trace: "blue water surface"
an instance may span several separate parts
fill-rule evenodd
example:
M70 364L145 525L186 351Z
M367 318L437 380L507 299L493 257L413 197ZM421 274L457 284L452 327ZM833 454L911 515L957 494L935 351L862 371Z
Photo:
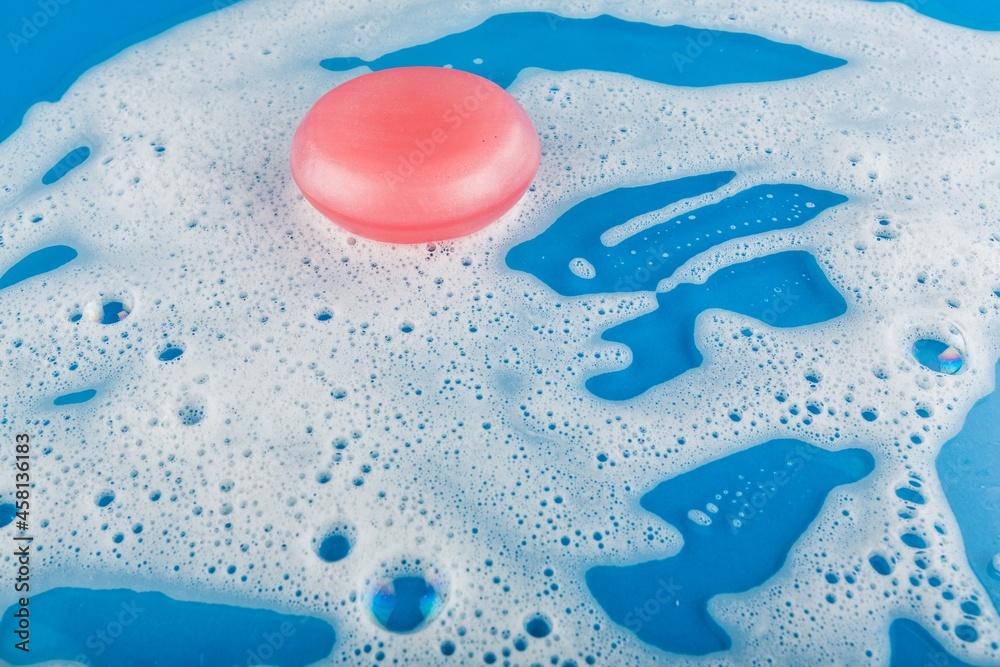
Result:
M632 353L632 363L624 370L598 375L589 379L585 385L594 395L613 400L623 400L635 397L654 386L668 381L701 364L703 356L696 344L695 333L696 317L706 310L716 308L745 315L775 327L797 327L827 321L846 312L846 301L829 282L814 258L804 251L786 251L729 266L716 272L702 284L682 284L672 290L657 294L658 307L655 311L607 330L602 335L603 339L628 345Z
M625 566L596 566L586 573L588 588L612 620L636 634L641 640L670 652L700 655L728 649L732 640L707 609L708 600L717 594L741 592L761 584L780 570L790 549L817 515L831 489L860 480L874 469L874 458L861 448L832 452L792 439L774 440L712 462L661 483L641 498L641 507L676 527L685 540L681 551L671 558ZM707 526L689 517L690 510L698 510L711 521Z
M276 667L303 667L329 655L336 640L334 629L325 621L311 617L276 613L268 610L176 600L157 592L137 592L125 589L99 590L80 588L57 588L31 596L29 608L32 619L30 653L23 653L13 647L16 605L9 606L0 622L0 659L14 665L26 665L51 660L73 660L95 667L228 667L232 665L272 665Z
M47 247L33 252L18 260L0 276L0 290L1 290L42 274L56 270L76 258L79 254L74 248L64 245L56 245Z
M41 101L56 102L82 73L125 49L191 18L234 4L237 0L172 0L168 2L133 2L126 0L6 0L0 13L0 36L3 42L0 46L0 121L0 141L6 139L21 123L22 117L31 105Z
M371 603L372 612L377 622L387 630L398 633L410 632L418 629L438 610L441 604L440 591L422 576L416 575L405 575L395 577L374 592Z
M97 393L97 389L88 389L62 395L53 399L53 404L56 406L72 405L84 403L92 399Z
M0 529L12 523L17 513L17 507L11 503L0 503Z
M583 69L625 73L646 80L675 85L704 86L738 82L756 82L794 78L841 66L845 60L816 53L796 45L778 43L755 35L675 26L660 26L628 21L606 15L584 19L569 18L541 12L498 14L470 30L446 36L429 43L407 48L367 61L352 57L332 58L320 62L323 67L337 71L364 66L376 71L393 67L421 65L436 66L448 65L483 76L506 88L525 67L535 67L556 71Z

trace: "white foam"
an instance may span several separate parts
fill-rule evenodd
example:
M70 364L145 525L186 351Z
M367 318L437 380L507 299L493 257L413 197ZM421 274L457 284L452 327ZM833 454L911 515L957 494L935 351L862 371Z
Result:
M667 8L624 3L306 2L290 4L249 1L194 21L131 49L83 76L58 103L34 106L21 129L0 147L0 225L5 263L53 242L70 243L82 256L60 272L4 290L0 304L4 418L52 451L36 460L41 582L158 589L182 597L260 604L323 616L339 628L333 663L377 642L390 658L420 665L436 659L441 640L456 640L459 657L501 651L534 611L553 619L553 635L529 642L525 663L599 655L603 665L670 659L680 664L887 662L889 622L902 614L924 623L953 654L969 660L997 660L1000 622L967 563L959 532L935 476L934 457L976 399L990 391L1000 343L997 133L1000 122L1000 37L939 24L897 4L820 0L678 3ZM434 247L391 247L347 236L306 204L288 174L288 148L299 118L322 93L351 75L321 70L323 57L370 57L471 27L494 13L527 8L749 32L845 58L848 66L793 81L696 89L667 87L611 73L524 71L511 89L540 129L544 154L536 184L516 210L480 234ZM788 181L844 193L852 200L800 228L730 242L685 264L676 280L703 280L718 266L794 246L811 250L850 304L847 316L815 327L777 330L732 313L710 312L698 319L704 365L625 404L599 401L582 387L586 377L628 364L628 350L598 340L599 331L654 307L651 294L561 298L531 277L504 268L505 250L541 231L572 204L609 189L725 169L736 170L743 185ZM778 575L756 590L714 599L710 610L734 637L733 652L701 659L665 655L609 621L585 589L582 573L591 565L666 557L681 547L677 532L637 506L641 493L669 476L772 438L791 436L830 447L865 446L877 457L877 472L851 488L837 490ZM367 582L404 558L421 558L448 582L447 606L428 628L410 636L380 631L365 608ZM907 342L914 326L961 331L968 370L938 378L913 362ZM952 603L905 583L915 564L898 537L910 525L925 529L929 557L956 597ZM316 557L315 540L331 526L347 522L356 533L352 556L331 565ZM124 299L132 312L119 326L69 320L103 293ZM965 644L938 628L962 618L957 603L975 593L984 604L977 643ZM911 472L921 477L928 502L913 520L900 519L893 491ZM40 176L68 150L86 143L92 157L53 186L41 187ZM84 406L54 408L38 399L96 386L102 391ZM826 570L857 573L831 606L823 601ZM896 577L880 577L865 562L874 548L898 557ZM167 341L184 345L184 357L166 365L155 358ZM820 415L788 410L811 399L824 405ZM894 238L878 238L880 218L890 219ZM109 488L117 497L100 509L93 498ZM929 420L913 414L918 402L935 408ZM861 419L861 406L877 406L876 422Z

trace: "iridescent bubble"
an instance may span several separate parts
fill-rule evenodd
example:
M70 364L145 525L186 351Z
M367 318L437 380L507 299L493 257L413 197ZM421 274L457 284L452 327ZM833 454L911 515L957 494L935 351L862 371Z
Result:
M1000 551L999 553L994 554L988 567L988 572L991 577L995 579L1000 580Z
M0 506L0 528L4 527L12 523L15 518L17 513L17 509L15 505L10 503L2 503ZM998 554L998 558L1000 558L1000 554Z
M912 353L915 359L923 366L937 373L950 374L958 373L964 365L964 359L962 353L956 348L938 340L930 339L919 339L912 345Z
M403 572L375 580L371 594L371 609L375 619L382 627L392 632L405 633L419 630L440 611L444 604L445 584L440 578L425 572Z

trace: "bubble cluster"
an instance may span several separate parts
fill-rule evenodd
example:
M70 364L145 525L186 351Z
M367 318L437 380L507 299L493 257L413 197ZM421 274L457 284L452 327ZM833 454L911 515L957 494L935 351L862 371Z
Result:
M992 390L992 369L1000 352L1000 198L993 138L998 122L1000 37L934 22L897 3L705 0L677 6L479 3L303 1L292 5L249 1L194 20L90 70L58 102L39 104L0 149L0 236L3 240L0 357L4 423L39 442L33 463L39 528L47 537L34 565L39 581L85 580L97 587L185 591L185 596L320 617L338 629L330 664L705 664L702 658L668 655L611 620L586 589L585 569L666 559L682 550L679 528L642 509L637 499L659 483L775 438L794 438L834 451L864 446L877 461L871 476L833 491L774 576L753 589L708 600L709 613L735 640L733 649L710 660L744 664L887 664L889 623L903 617L919 622L947 651L969 663L997 662L1000 619L968 559L999 577L996 555L967 553L941 484L934 460L975 402ZM544 149L539 175L516 209L478 235L445 243L393 247L353 237L325 221L299 194L287 171L293 129L316 98L357 72L330 72L318 63L333 57L371 58L473 27L494 14L529 9L580 17L608 13L655 25L693 25L760 36L844 59L849 64L798 78L685 88L609 71L524 69L508 89L532 117ZM554 267L592 292L566 296L504 262L510 249L539 235L573 207L606 192L725 172L733 180L630 221L609 234L636 244L631 270L650 257L640 242L656 222L680 220L750 190L765 199L787 184L846 197L799 226L759 224L762 233L734 234L678 264L662 263L625 291L593 292L607 268L574 250ZM657 293L713 289L718 272L786 252L807 254L847 307L845 312L794 328L797 275L758 310L697 309L683 338L691 349L672 349L650 328L649 367L698 352L702 361L626 400L602 400L587 390L587 380L631 367L634 351L600 335L656 311ZM8 271L45 248L60 248L44 273ZM82 145L90 155L48 185L43 176ZM701 503L680 523L718 528L723 518ZM0 480L0 524L15 490ZM88 401L55 403L57 398L93 390ZM919 339L945 345L925 358ZM813 215L817 203L802 201L794 215Z

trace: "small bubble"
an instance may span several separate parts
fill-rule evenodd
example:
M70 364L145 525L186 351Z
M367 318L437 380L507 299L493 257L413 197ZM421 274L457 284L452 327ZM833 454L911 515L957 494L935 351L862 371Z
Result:
M350 540L345 535L338 533L333 533L324 537L317 552L320 558L326 562L336 562L342 560L349 554L351 547Z
M204 407L189 405L182 408L177 412L182 425L191 426L198 424L204 419L205 413Z
M95 300L87 303L84 307L82 317L93 322L98 322L105 325L115 324L125 319L131 312L131 307L122 301L116 300L99 301Z
M528 620L525 625L526 632L531 636L537 638L543 638L549 635L551 631L551 625L547 618L541 615L537 615Z
M975 642L978 638L978 632L972 625L962 624L955 627L955 635L964 642L970 643Z
M892 572L892 568L888 561L882 556L878 554L873 554L869 559L869 563L876 572L881 575L886 576Z
M177 359L184 354L184 350L181 346L169 343L158 353L158 359L162 362L169 362Z

